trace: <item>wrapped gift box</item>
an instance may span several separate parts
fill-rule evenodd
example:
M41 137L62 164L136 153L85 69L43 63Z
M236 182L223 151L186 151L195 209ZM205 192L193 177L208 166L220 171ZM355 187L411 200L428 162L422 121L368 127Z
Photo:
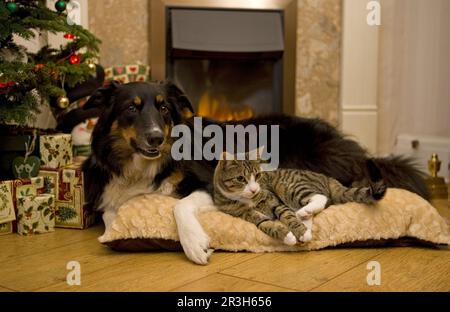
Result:
M37 195L46 194L50 194L56 196L56 185L57 177L53 176L47 176L43 177L42 176L29 179L20 179L5 181L0 181L0 192L6 195L0 195L0 197L6 198L8 203L9 207L12 207L12 211L18 212L18 207L17 205L18 199L25 197L32 197ZM17 228L17 223L13 220L17 219L14 217L8 226L5 226L5 231L9 231L16 232ZM3 224L6 220L6 218L2 218L0 221ZM9 194L5 194L6 190ZM10 202L8 198L11 198ZM0 198L0 203L2 200Z
M39 176L34 178L28 179L18 179L10 181L5 181L11 183L12 187L12 194L13 202L16 202L18 198L30 196L34 196L43 194L47 194L56 195L57 187L56 189L57 181L57 175L49 175L47 176Z
M55 169L68 165L72 164L73 155L72 146L72 138L70 134L56 134L52 135L42 135L40 138L40 151L42 167L48 169L48 168Z
M127 83L137 81L149 81L149 76L150 68L148 65L138 64L133 64L131 65L120 65L112 67L105 68L105 80L114 80L118 81L122 83Z
M39 195L48 194L56 196L57 192L57 176L39 176L34 178L28 179L19 179L8 181L11 185L13 203L16 211L18 210L17 203L20 198L27 197L31 197Z
M49 169L41 170L39 175L43 177L48 177L55 181L56 187L55 191L56 207L56 227L71 228L76 228L83 229L88 227L94 223L95 219L95 215L93 211L89 209L85 202L84 192L83 175L80 162L58 169Z
M15 210L12 195L12 183L9 181L0 181L0 224L3 224L12 221L14 221L16 218Z
M55 195L44 194L43 195L31 196L25 196L17 199L17 205L18 209L17 218L17 230L18 234L25 235L39 234L54 231L55 223Z
M89 156L91 153L91 145L79 145L77 146L73 146L73 155L74 157L83 156Z
M18 203L20 199L46 194L53 195L55 199L55 227L84 229L93 224L95 220L95 212L85 204L83 177L81 166L81 161L77 163L57 169L41 169L38 177L27 179L19 179L0 182L0 191L2 185L4 190L5 195L3 196L8 204L9 210L4 210L10 213L18 210ZM15 219L10 216L7 218L3 218L0 223L4 223ZM12 222L12 230L15 232L18 228L16 222ZM76 159L84 160L83 156ZM7 216L6 212L2 215ZM0 197L0 205L2 200Z
M3 235L9 234L13 233L13 223L11 222L6 222L8 223L4 223L0 224L0 236Z

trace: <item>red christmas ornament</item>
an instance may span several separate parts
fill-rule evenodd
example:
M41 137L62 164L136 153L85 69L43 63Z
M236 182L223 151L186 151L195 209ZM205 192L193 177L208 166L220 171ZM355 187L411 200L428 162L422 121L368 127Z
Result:
M81 60L80 56L75 54L71 55L69 60L70 64L75 65L75 64L79 64Z
M5 83L0 81L0 89L3 89L14 86L15 84L15 83L11 81L9 82L5 82Z
M69 40L73 40L74 39L74 35L70 33L66 33L65 35L64 33L64 38L65 38Z
M34 70L37 71L38 71L45 67L45 65L40 63L41 64L37 64L34 66Z

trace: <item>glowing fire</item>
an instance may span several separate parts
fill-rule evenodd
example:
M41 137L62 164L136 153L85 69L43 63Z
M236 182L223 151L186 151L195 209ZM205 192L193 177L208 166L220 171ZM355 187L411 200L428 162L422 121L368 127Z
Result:
M212 96L209 92L205 92L201 97L199 101L198 110L198 115L211 118L221 121L240 120L249 118L253 116L253 112L252 108L247 105L243 104L235 104L229 103L224 95Z

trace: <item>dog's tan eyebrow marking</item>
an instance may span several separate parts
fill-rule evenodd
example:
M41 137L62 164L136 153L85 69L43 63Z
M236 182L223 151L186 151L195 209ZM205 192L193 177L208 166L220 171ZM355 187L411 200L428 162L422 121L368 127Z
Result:
M159 95L156 95L155 99L157 103L161 103L164 102L164 98L161 94L157 94Z
M142 104L142 101L140 97L139 96L135 96L133 100L134 105L139 106Z

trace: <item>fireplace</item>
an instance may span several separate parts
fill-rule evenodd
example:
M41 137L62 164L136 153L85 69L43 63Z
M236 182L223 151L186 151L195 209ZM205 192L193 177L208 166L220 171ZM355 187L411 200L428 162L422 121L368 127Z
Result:
M180 86L190 99L197 114L223 121L238 120L269 113L294 113L295 87L295 75L296 1L239 1L228 0L218 1L155 0L151 2L151 55L152 79L161 80L168 78Z

